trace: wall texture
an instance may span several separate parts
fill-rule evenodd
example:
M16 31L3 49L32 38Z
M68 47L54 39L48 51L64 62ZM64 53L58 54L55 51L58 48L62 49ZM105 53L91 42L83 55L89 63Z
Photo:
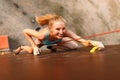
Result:
M34 29L34 28L39 25L34 21L34 17L48 13L55 13L64 17L68 22L68 27L79 35L83 36L87 36L104 32L115 30L119 30L120 28L120 0L0 0L0 35L7 35L9 36L11 48L15 48L19 44L29 44L25 38L24 37L23 33L23 29L28 28ZM104 44L109 45L116 44L120 44L120 32L116 33L101 36L90 38L90 39L102 41Z

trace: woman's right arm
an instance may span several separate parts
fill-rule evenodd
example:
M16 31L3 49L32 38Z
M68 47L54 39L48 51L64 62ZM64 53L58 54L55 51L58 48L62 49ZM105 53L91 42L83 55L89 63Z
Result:
M45 35L42 35L38 32L34 30L30 29L24 29L24 34L27 40L29 41L32 46L33 47L37 47L37 46L33 39L31 38L34 37L40 40L43 40L44 36Z

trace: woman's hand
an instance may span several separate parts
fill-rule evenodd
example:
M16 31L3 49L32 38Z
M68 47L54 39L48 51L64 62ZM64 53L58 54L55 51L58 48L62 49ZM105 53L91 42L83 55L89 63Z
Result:
M104 46L102 42L90 40L81 39L80 41L82 45L83 44L85 46L91 46L98 47L98 50L100 50L104 48Z
M90 41L90 40L81 39L79 40L82 45L87 46L85 47L91 46Z
M40 54L41 53L41 49L36 46L33 47L33 52L34 56L36 56Z
M97 51L95 50L100 50L104 49L104 46L102 42L96 41L90 41L90 43L93 47L90 51L90 53L93 53Z
M98 47L98 50L103 50L101 49L105 48L102 42L96 41L92 41L91 39L90 43L92 46L97 47Z

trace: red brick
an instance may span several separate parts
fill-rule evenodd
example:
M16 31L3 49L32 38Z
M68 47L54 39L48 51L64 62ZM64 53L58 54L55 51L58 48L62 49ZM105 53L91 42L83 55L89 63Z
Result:
M4 49L8 50L9 48L8 36L6 35L0 35L0 50L6 50Z

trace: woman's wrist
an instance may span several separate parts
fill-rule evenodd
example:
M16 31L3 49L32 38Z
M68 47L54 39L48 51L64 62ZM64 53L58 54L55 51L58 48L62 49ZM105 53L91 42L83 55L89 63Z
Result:
M88 47L91 46L91 42L90 44L91 40L80 39L82 40L80 41L83 45Z
M87 40L83 39L78 40L81 42L85 42Z
M32 44L33 49L34 47L38 47L37 46L36 44Z

